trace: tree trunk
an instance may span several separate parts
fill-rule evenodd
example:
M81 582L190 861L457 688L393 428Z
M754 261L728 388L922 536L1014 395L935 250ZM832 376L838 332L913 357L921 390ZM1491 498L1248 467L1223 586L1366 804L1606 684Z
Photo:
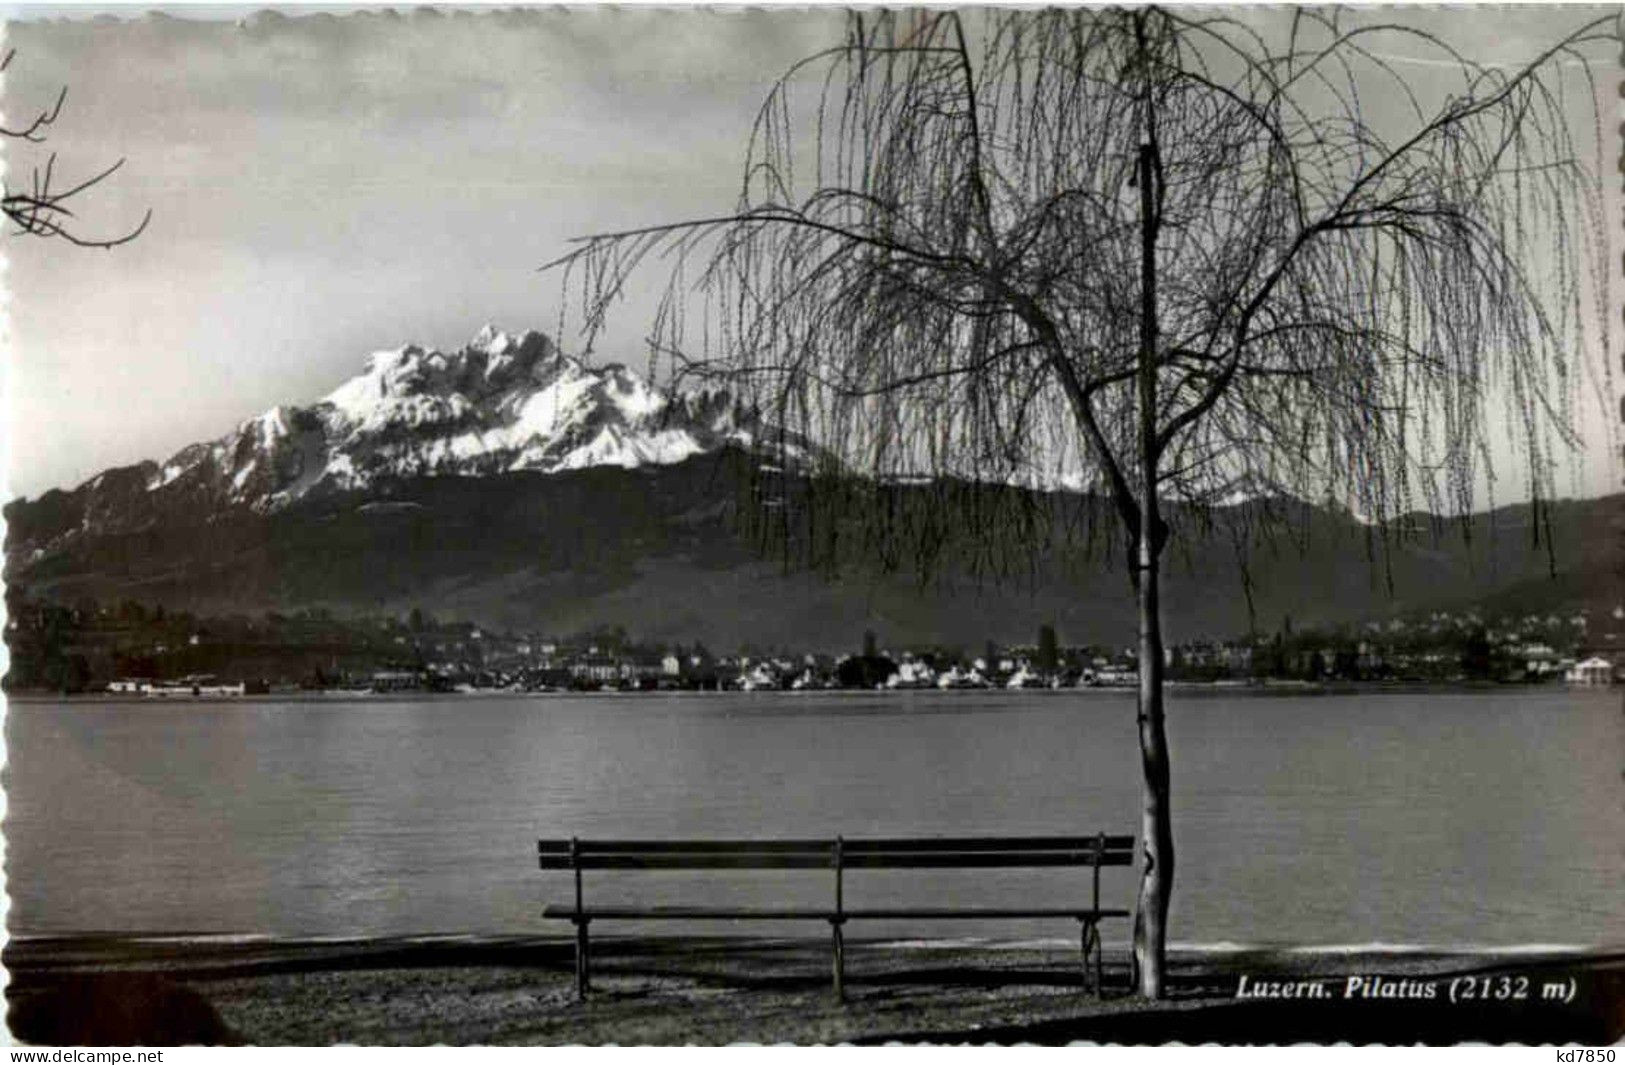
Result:
M1163 695L1164 659L1160 606L1160 551L1152 536L1142 536L1138 586L1139 646L1138 730L1142 761L1141 879L1134 928L1134 961L1138 990L1148 998L1162 998L1165 989L1166 925L1175 867L1170 804L1170 765L1165 728Z
M1148 100L1146 135L1139 152L1138 179L1141 202L1141 286L1139 374L1139 516L1133 563L1139 619L1138 729L1142 760L1141 880L1134 926L1133 958L1137 989L1148 998L1161 998L1165 992L1166 927L1174 870L1170 799L1170 768L1164 720L1163 681L1165 668L1160 599L1160 561L1166 535L1158 501L1157 378L1158 324L1156 297L1156 243L1159 224L1161 170L1152 111Z

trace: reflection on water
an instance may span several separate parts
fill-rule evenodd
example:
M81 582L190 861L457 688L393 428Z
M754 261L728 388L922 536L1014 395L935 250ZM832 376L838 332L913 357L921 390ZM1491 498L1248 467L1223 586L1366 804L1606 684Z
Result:
M7 722L7 869L12 934L94 931L267 933L280 936L559 931L539 917L542 903L567 896L568 877L535 869L537 836L852 836L1137 831L1138 771L1131 698L1113 693L913 693L905 695L547 696L282 701L13 703ZM1404 943L1458 945L1625 944L1621 768L1625 763L1625 719L1618 694L1558 690L1269 698L1181 692L1169 706L1179 860L1171 938L1187 942ZM866 874L848 880L849 905L934 901L1068 903L1087 891L1087 870ZM593 900L828 902L825 874L601 875L588 885ZM1106 903L1132 905L1132 872L1107 870ZM952 931L1069 935L1052 924Z

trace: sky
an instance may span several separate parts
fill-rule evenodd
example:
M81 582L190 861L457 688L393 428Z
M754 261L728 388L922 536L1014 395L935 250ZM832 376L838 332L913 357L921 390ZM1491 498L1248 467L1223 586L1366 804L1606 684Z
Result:
M486 324L557 333L562 296L557 277L536 272L576 235L725 211L737 197L746 134L768 86L792 62L839 38L839 14L832 9L670 10L649 8L362 12L195 7L139 9L10 7L5 46L17 50L3 88L8 125L50 104L62 84L71 89L49 145L68 179L126 159L78 219L83 233L118 234L152 210L152 223L136 242L105 252L0 236L9 326L4 338L8 493L27 496L80 483L106 467L165 457L279 403L311 403L360 369L368 353L412 341L450 349ZM1418 12L1473 54L1513 62L1594 10L1483 8L1474 17ZM1602 396L1581 411L1588 450L1559 481L1566 494L1599 495L1621 487L1606 412L1617 402ZM637 292L599 352L640 366L643 317ZM7 148L11 175L41 159ZM1611 188L1611 233L1619 234L1620 205ZM1619 152L1608 120L1606 152Z

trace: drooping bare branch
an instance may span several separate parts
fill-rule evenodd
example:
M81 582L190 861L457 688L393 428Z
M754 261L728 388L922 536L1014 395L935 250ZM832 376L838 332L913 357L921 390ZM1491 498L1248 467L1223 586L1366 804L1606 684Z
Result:
M1606 334L1598 166L1578 154L1569 127L1577 100L1600 123L1583 59L1605 54L1607 20L1583 25L1516 70L1478 64L1436 36L1386 21L1350 26L1337 10L1299 9L1279 35L1221 13L1147 12L1099 10L989 12L974 31L959 12L873 12L851 18L845 42L801 64L774 87L752 130L739 203L725 216L590 237L555 265L577 296L589 335L638 269L656 259L671 272L651 337L655 351L683 352L673 375L731 382L769 419L822 449L824 473L860 474L873 489L927 477L1100 492L1132 539L1140 472L1135 374L1140 299L1136 163L1146 99L1152 101L1156 133L1157 482L1178 503L1207 504L1270 486L1309 500L1330 499L1373 518L1470 509L1492 429L1506 429L1526 458L1531 493L1550 494L1554 458L1567 446L1585 344ZM1389 56L1402 49L1448 64L1450 76L1431 86L1402 75ZM969 538L1007 532L983 510L952 526Z
M0 195L0 205L15 234L60 240L77 247L112 248L132 241L144 232L151 220L151 210L147 211L136 225L119 235L108 237L87 236L79 227L79 220L73 211L78 199L114 175L126 161L122 158L98 172L64 188L56 175L57 154L51 151L43 164L32 167L27 187L19 188L9 181L15 166L7 167L8 182ZM0 126L0 139L23 143L41 144L47 141L50 130L62 114L68 91L64 85L51 107L38 112L27 124L17 127ZM0 73L8 69L16 53L9 49L0 61Z

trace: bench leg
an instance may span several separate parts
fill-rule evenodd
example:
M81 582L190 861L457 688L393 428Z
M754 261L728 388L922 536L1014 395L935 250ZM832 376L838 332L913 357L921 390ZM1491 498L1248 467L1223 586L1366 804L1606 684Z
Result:
M1096 922L1091 920L1081 920L1080 940L1083 971L1086 987L1098 996L1102 993L1102 980L1101 943ZM1092 952L1094 963L1092 974L1090 964Z
M1092 932L1095 960L1094 990L1097 997L1104 997L1103 974L1103 946L1098 924L1093 924Z
M588 929L590 918L577 918L575 922L576 926L576 987L578 1000L585 1000L589 989L589 934Z
M833 992L837 1001L844 1001L844 942L843 927L844 921L831 919L830 923L832 930L832 948Z

